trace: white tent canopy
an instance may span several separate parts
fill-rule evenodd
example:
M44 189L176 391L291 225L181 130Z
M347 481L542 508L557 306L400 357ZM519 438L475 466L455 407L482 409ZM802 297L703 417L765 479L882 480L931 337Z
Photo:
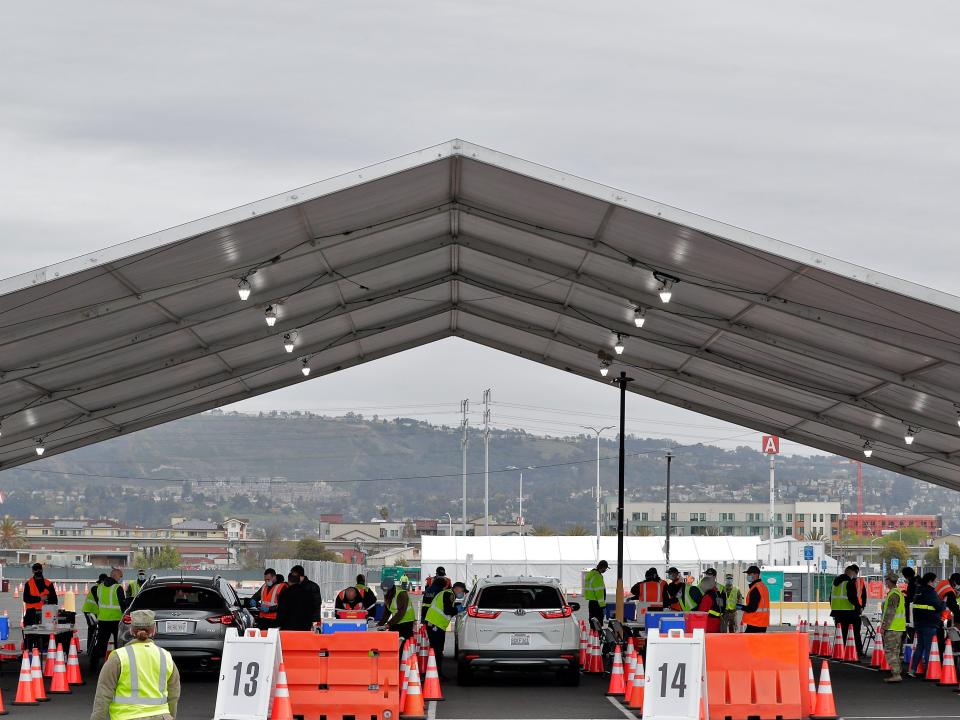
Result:
M424 535L421 556L421 565L425 575L433 572L436 567L443 566L450 578L469 580L475 576L500 575L504 576L527 575L555 577L570 591L580 591L582 574L598 563L596 536L476 536L434 537ZM758 537L686 537L671 537L671 553L670 564L685 572L699 574L708 566L716 567L720 572L740 570L757 561ZM664 536L624 538L624 577L627 587L642 579L648 567L657 567L662 576L665 570ZM617 539L604 535L600 540L599 559L606 559L612 567L604 576L608 589L614 590L616 582Z
M630 375L629 391L858 460L866 440L873 445L872 464L960 490L960 298L926 288L459 140L440 145L0 282L0 470L35 460L38 439L48 456L302 382L304 366L314 378L453 335L601 382L599 363L613 357L612 372ZM293 353L284 353L281 337L295 331ZM662 304L658 292L672 283L672 300ZM612 356L618 334L626 344L625 354ZM240 283L252 290L247 302L237 298ZM633 324L637 310L647 317L642 329ZM907 431L917 434L912 446L903 442ZM267 328L266 313L276 314L276 325Z

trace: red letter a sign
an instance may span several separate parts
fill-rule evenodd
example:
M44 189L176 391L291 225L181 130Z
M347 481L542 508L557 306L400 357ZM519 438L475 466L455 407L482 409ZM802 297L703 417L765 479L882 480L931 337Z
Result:
M762 435L762 451L766 454L779 454L779 436Z

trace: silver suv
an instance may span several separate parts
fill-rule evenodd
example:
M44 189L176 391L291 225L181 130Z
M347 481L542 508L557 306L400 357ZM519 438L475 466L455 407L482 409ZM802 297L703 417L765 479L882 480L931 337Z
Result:
M580 633L579 624L573 613L580 608L578 604L567 602L563 589L554 578L520 576L516 577L490 577L480 580L466 600L466 611L457 617L455 633L458 684L469 685L476 671L557 671L564 684L577 685L581 682L578 662Z
M235 627L242 636L245 629L255 626L253 616L244 607L232 587L220 577L151 577L143 586L127 609L120 626L119 641L124 644L130 640L130 611L145 609L155 611L157 630L155 642L170 651L180 670L214 671L219 669L227 627Z

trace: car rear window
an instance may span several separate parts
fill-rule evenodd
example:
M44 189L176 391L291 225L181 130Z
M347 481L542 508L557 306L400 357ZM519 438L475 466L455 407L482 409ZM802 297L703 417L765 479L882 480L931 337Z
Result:
M157 610L220 610L226 607L223 599L218 593L206 588L191 586L165 586L156 588L143 590L135 597L134 608Z
M523 609L527 610L554 609L562 607L564 603L561 595L556 588L549 586L519 585L498 585L485 588L481 591L476 606L486 609L495 609L510 610Z

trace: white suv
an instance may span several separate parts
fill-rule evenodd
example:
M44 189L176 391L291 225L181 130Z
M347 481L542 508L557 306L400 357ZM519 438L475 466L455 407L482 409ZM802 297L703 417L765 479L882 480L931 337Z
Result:
M577 603L568 603L559 582L554 578L521 576L517 577L490 577L480 580L466 600L466 611L457 617L455 633L458 684L469 685L475 671L517 670L556 671L567 685L578 685L580 680L578 661L580 634L579 624L573 613L580 608Z

